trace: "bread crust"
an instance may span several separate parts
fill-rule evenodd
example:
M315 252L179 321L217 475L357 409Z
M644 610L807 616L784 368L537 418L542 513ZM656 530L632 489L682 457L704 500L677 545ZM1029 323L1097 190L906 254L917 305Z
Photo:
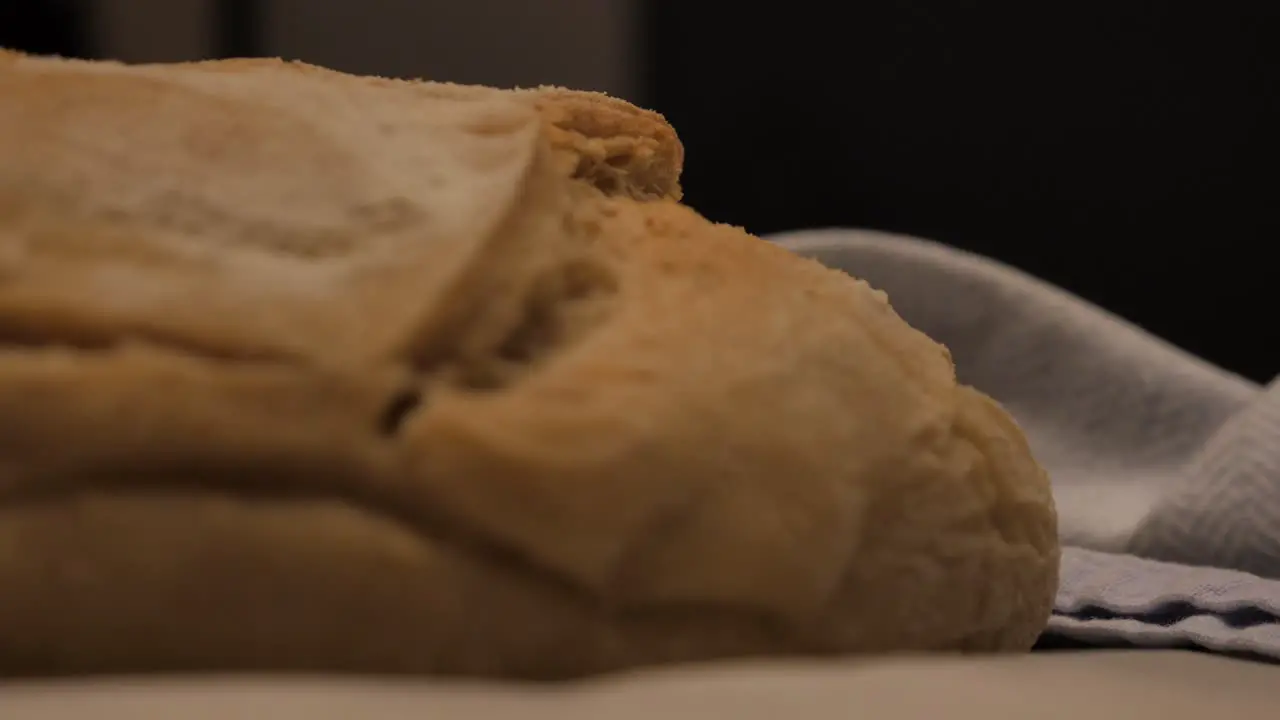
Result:
M0 588L0 674L197 670L310 670L562 678L652 664L771 654L1027 650L1047 620L1057 582L1057 528L1048 481L1012 419L990 399L958 383L947 351L897 318L884 295L861 282L696 214L637 171L622 185L586 181L563 161L577 138L649 137L658 121L615 100L551 90L518 92L368 79L267 60L138 67L0 55L0 211ZM674 135L654 142L650 166L679 169ZM399 207L390 220L355 208Z
M589 183L606 194L630 197L638 200L681 199L680 177L683 170L684 150L676 132L661 114L640 108L624 100L601 93L550 86L505 90L444 82L353 76L298 61L285 61L273 58L250 58L187 63L186 68L227 73L281 72L325 77L334 82L405 88L434 99L475 99L499 93L530 105L542 116L544 137L573 177Z

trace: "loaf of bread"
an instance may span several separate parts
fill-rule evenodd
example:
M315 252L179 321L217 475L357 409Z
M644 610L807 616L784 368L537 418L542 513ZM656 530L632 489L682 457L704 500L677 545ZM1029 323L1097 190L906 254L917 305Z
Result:
M553 89L512 91L350 76L302 64L263 60L140 66L0 54L0 675L203 670L355 671L559 679L636 666L731 657L929 651L1026 651L1045 624L1056 588L1058 548L1049 482L1011 418L982 393L958 384L947 351L896 317L882 292L679 205L682 147L661 117L604 96Z

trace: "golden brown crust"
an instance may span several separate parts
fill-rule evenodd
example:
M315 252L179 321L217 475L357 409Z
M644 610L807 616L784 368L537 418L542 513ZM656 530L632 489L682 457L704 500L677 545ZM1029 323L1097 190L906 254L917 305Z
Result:
M531 97L548 125L548 137L554 147L570 152L577 158L573 175L588 181L607 194L625 195L639 200L660 199L681 200L682 193L679 182L684 160L684 150L675 131L660 114L639 108L622 100L598 93L544 87L533 90L517 91L519 95Z
M253 58L197 62L187 66L207 71L236 72L286 69L300 74L325 76L337 82L355 82L389 86L413 85L419 93L438 99L472 99L494 93L508 93L534 106L543 118L545 134L553 149L565 156L572 176L586 181L609 195L619 195L641 200L681 198L680 177L683 169L684 149L675 131L662 115L605 94L547 86L530 89L505 90L440 82L354 77L297 61L289 62L271 58Z
M655 663L765 654L1027 649L1046 621L1058 577L1055 518L1047 480L1011 419L988 398L957 384L948 352L898 319L881 292L669 201L611 195L566 173L546 116L587 138L646 133L623 105L546 90L532 106L519 93L368 79L270 61L146 67L0 57L0 165L0 588L0 674L197 669L294 669L565 677ZM401 209L392 222L353 210L389 203Z

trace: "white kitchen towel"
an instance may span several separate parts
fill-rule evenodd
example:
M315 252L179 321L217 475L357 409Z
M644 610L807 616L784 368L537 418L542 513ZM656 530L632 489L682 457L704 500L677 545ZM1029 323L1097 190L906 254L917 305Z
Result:
M1087 644L1107 646L1125 645L1141 647L1195 647L1215 652L1280 660L1280 582L1237 571L1160 562L1132 555L1098 552L1069 546L1063 552L1060 588L1047 632Z
M1174 645L1187 644L1220 651L1237 650L1280 659L1280 381L1267 388L1211 365L1070 294L995 261L922 240L867 231L819 230L790 233L772 238L784 247L850 273L887 292L894 307L908 322L950 347L961 380L992 394L1017 418L1053 480L1064 546L1062 587L1051 631L1089 642Z

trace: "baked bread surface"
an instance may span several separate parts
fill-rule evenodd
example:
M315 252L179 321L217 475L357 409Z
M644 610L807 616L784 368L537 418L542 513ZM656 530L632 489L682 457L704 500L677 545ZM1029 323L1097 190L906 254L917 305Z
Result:
M1027 650L1045 624L1056 588L1058 551L1050 485L1011 417L981 393L958 384L947 351L897 318L884 295L864 283L700 216L675 201L683 152L666 122L617 100L560 90L512 91L354 77L301 64L259 60L144 67L3 54L0 61L0 349L0 672L14 674L243 669L403 672L557 679L642 665L768 654Z

